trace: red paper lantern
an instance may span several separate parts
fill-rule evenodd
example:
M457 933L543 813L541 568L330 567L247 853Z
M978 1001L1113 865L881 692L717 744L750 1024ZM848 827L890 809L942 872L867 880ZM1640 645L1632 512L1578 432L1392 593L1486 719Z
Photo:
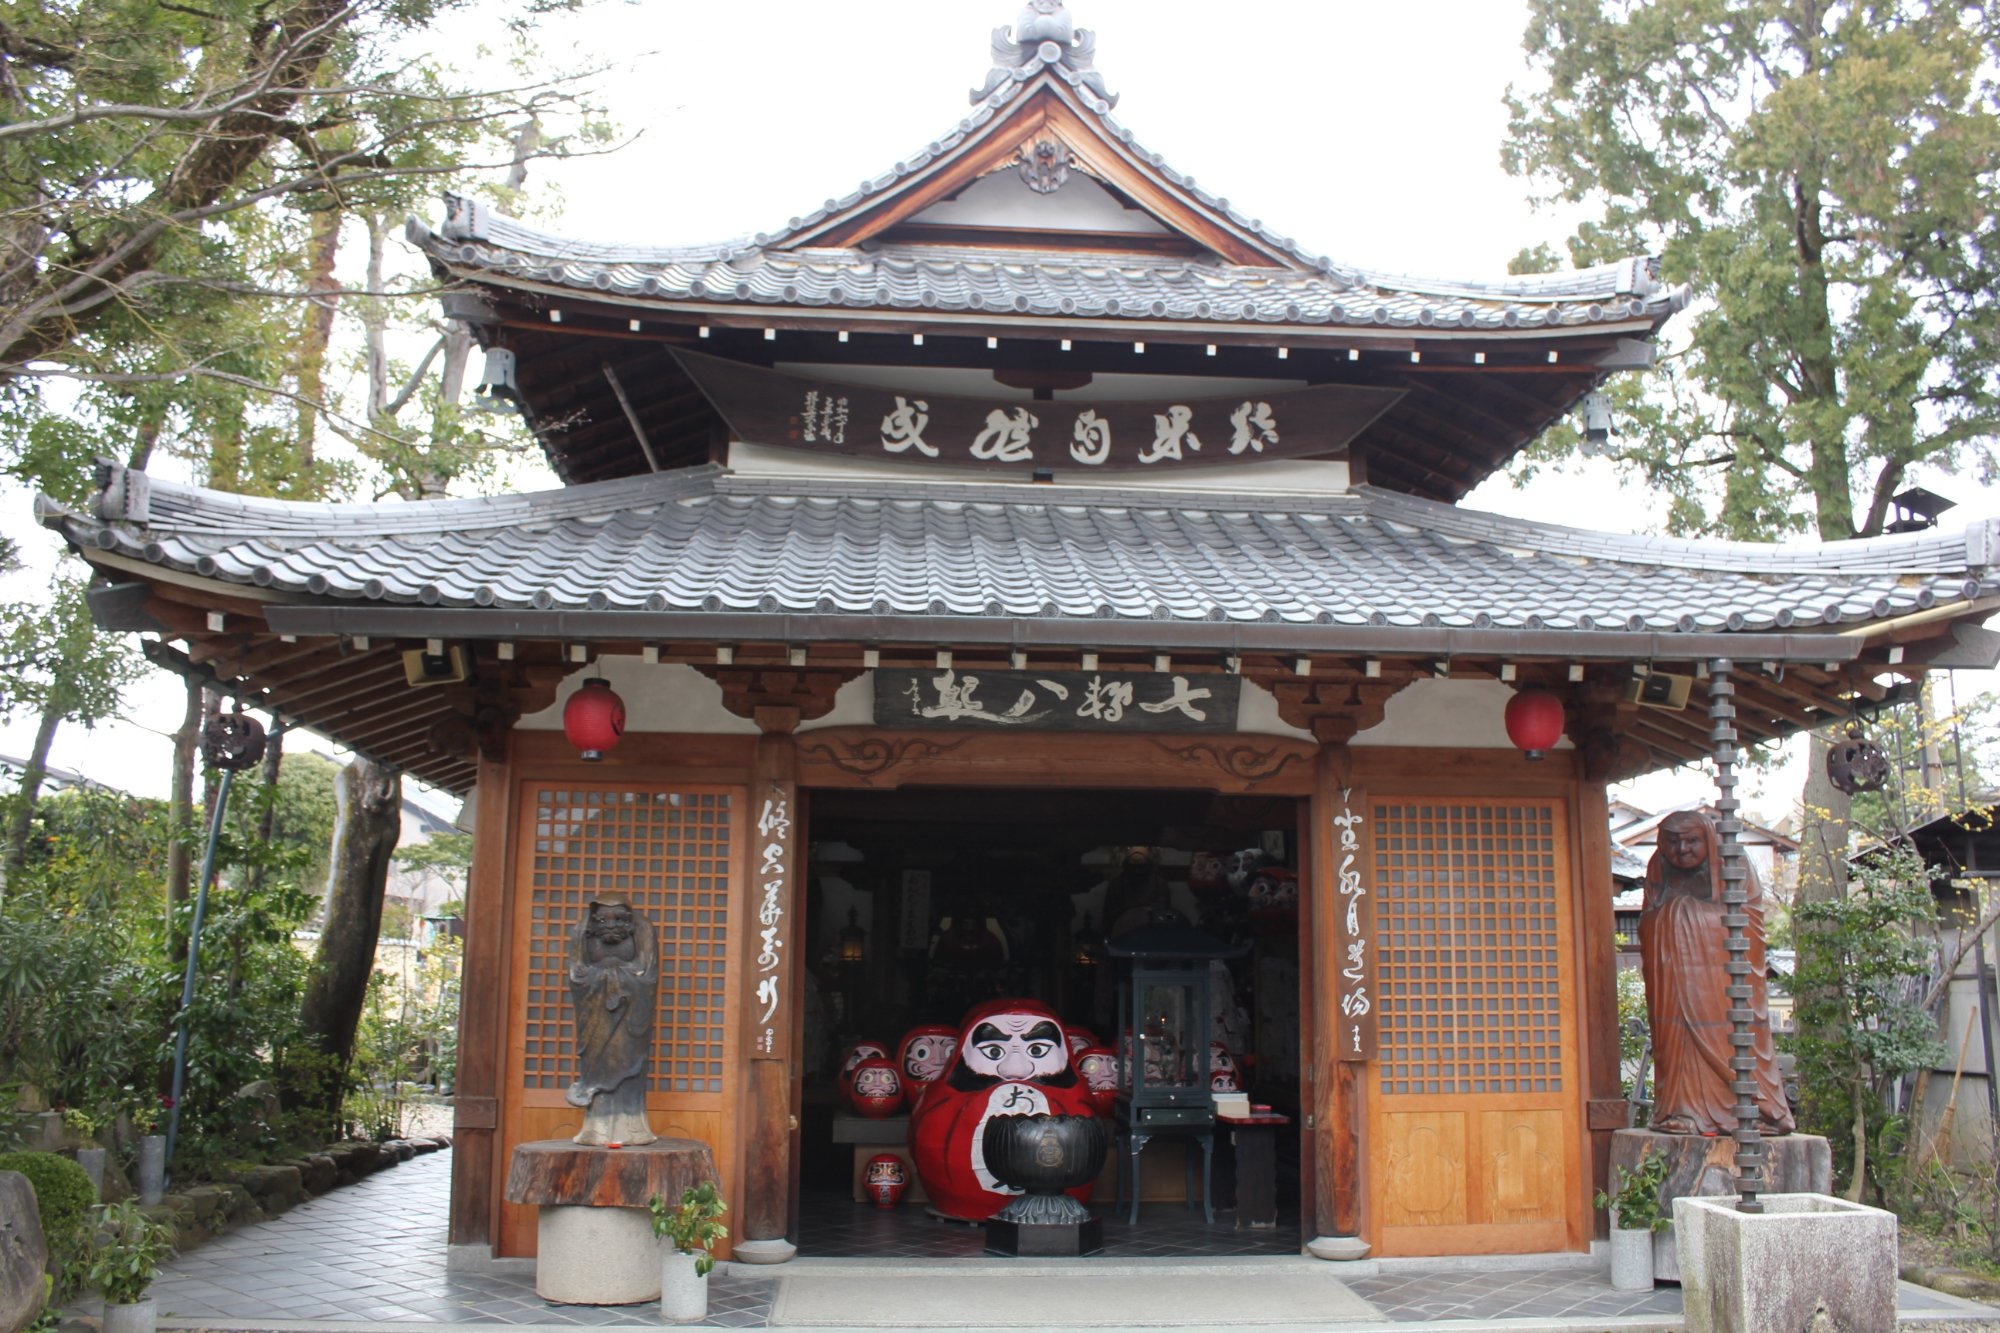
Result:
M1547 690L1531 687L1513 694L1505 709L1505 724L1508 735L1515 745L1524 751L1527 759L1538 762L1560 740L1564 729L1564 711L1560 698Z
M591 677L567 700L563 715L564 732L571 744L580 750L583 760L597 761L622 738L626 717L624 703L603 677Z

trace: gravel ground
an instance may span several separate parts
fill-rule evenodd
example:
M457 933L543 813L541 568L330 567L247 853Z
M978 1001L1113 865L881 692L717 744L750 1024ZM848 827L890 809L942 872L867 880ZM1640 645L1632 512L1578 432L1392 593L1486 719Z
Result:
M448 1099L414 1099L408 1104L405 1115L406 1133L413 1138L452 1133L454 1114L452 1101Z

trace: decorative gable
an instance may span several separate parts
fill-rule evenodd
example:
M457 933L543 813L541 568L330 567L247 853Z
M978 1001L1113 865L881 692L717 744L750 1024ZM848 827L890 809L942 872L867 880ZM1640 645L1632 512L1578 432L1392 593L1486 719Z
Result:
M770 244L777 249L852 247L879 240L986 245L1001 243L1036 248L1038 237L1074 249L1136 250L1213 257L1243 267L1309 269L1318 265L1202 194L1108 116L1115 102L1094 67L1094 35L1074 26L1061 0L1032 0L1013 27L994 30L993 67L972 99L978 109L952 134L904 162L876 187L806 220ZM1015 209L1033 207L1014 199L1002 175L1028 193L1056 200L1073 181L1086 180L1119 208L1153 224L1138 227L1114 213L1119 223L1100 227L999 219ZM1075 205L1051 205L1041 215L1052 219L1077 213ZM947 221L938 214L956 212L996 218L990 221ZM1177 238L1177 243L1123 241L1134 234ZM962 233L938 232L948 225L969 228ZM1003 200L1014 209L987 210Z

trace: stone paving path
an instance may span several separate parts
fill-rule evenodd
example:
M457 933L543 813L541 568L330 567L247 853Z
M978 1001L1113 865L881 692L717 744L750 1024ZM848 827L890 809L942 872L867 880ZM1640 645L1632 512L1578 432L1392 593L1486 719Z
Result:
M152 1287L163 1325L173 1327L281 1328L303 1324L430 1324L660 1327L657 1304L606 1308L549 1304L536 1297L529 1273L490 1276L447 1273L445 1238L451 1155L445 1152L420 1158L300 1206L279 1218L225 1235L172 1262ZM1656 1327L1676 1322L1682 1305L1678 1287L1630 1294L1611 1290L1602 1268L1392 1272L1345 1278L1347 1287L1378 1311L1379 1326L1431 1324L1467 1329L1494 1320L1562 1321L1573 1328ZM766 1328L785 1269L753 1269L724 1264L711 1279L708 1327ZM1968 1303L1904 1284L1903 1319L1965 1317ZM1166 1261L1130 1260L1117 1276L1143 1280L1146 1268ZM1290 1263L1286 1260L1236 1259L1235 1264ZM946 1276L949 1261L934 1261Z

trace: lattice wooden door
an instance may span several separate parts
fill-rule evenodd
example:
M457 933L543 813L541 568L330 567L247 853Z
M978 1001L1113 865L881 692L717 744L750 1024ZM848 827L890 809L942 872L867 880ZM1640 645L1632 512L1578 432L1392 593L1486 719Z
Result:
M702 1139L714 1148L726 1198L735 1199L735 1145L725 1098L737 1093L730 1073L736 1050L736 1023L729 983L742 946L732 900L744 849L741 789L630 783L524 783L516 852L508 1062L503 1129L507 1155L516 1143L574 1135L582 1115L563 1096L575 1074L565 956L570 929L593 895L622 893L654 923L663 961L648 1105L653 1130L660 1135ZM502 1203L500 1254L534 1255L536 1209Z
M1380 1048L1369 1129L1371 1214L1378 1251L1386 1255L1557 1251L1584 1247L1589 1218L1578 1106L1573 929L1567 828L1562 806L1552 802L1375 797L1373 807L1372 871L1377 915Z

